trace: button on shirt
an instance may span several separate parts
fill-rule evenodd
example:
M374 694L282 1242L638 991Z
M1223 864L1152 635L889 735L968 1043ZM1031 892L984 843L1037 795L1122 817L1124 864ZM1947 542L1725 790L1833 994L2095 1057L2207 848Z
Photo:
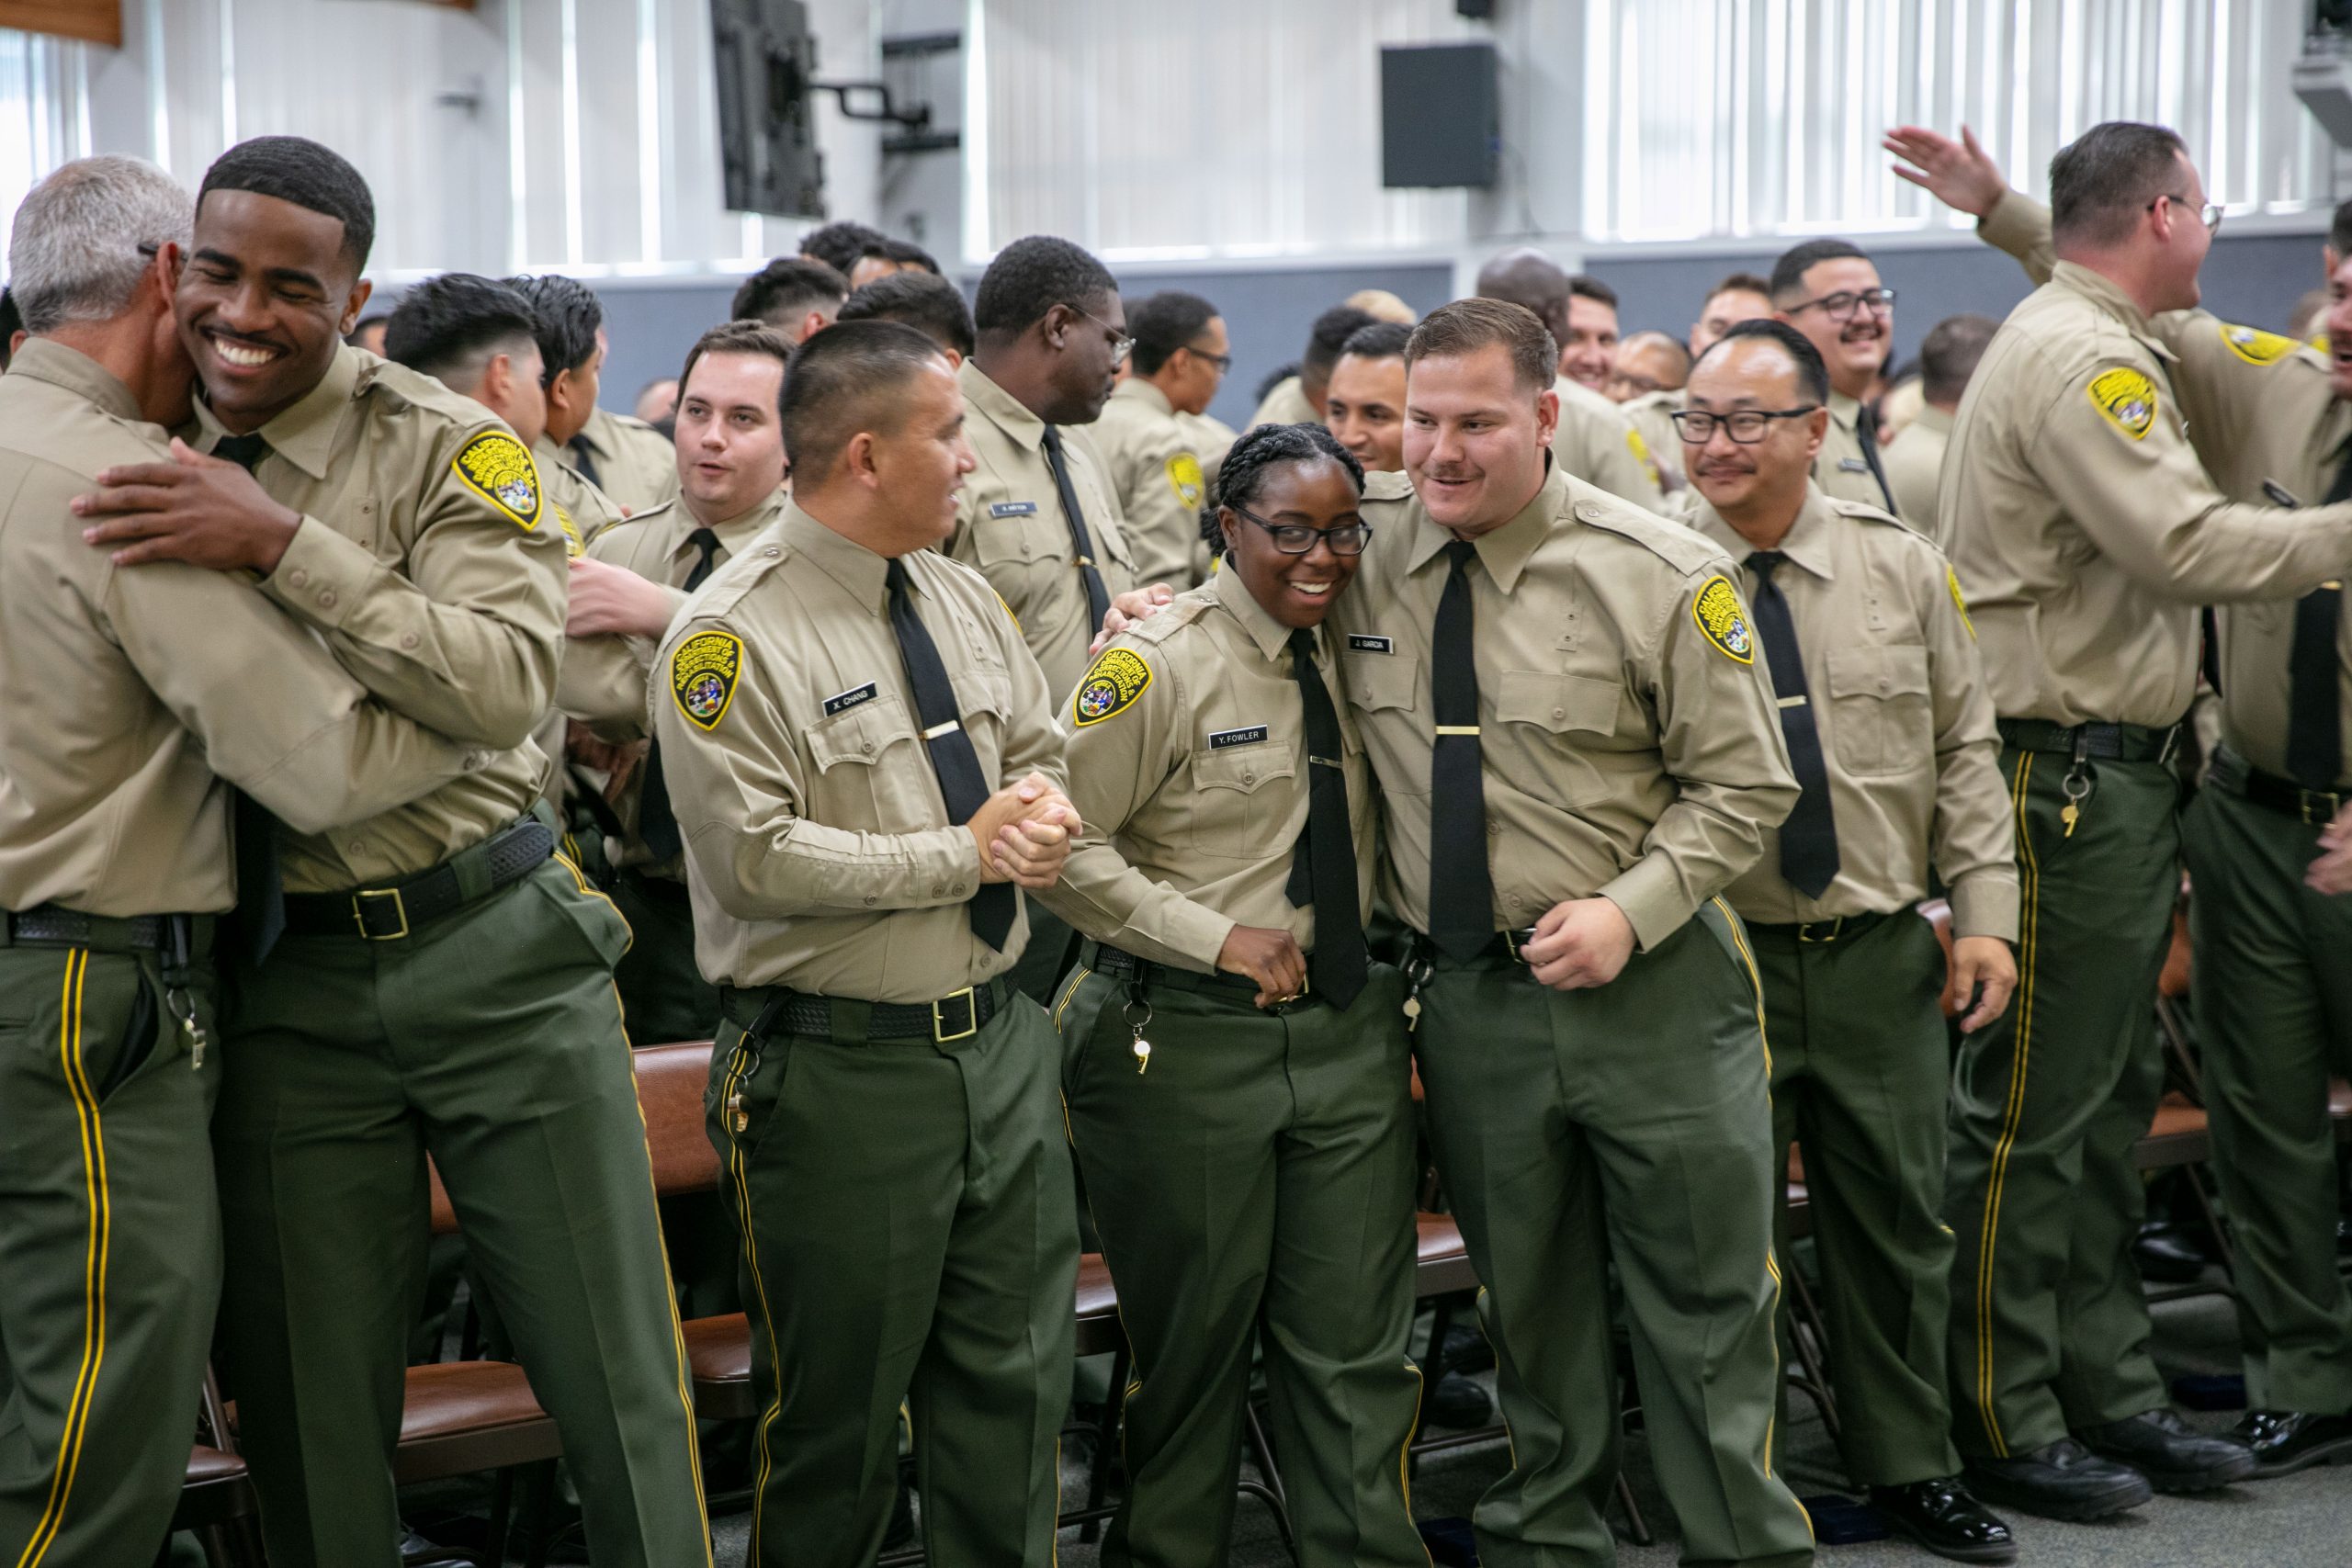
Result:
M685 852L701 974L723 986L783 985L805 992L884 1002L929 1002L1011 968L1027 940L1024 908L1002 953L973 935L966 906L978 885L979 857L969 830L949 822L934 770L918 731L899 643L889 619L885 560L789 503L776 527L713 575L672 628L658 655L650 715ZM1063 745L1042 676L993 590L972 570L928 551L904 557L917 607L954 684L961 720L992 790L1035 771L1060 784Z
M1292 904L1287 891L1295 851L1308 825L1309 768L1302 696L1292 669L1289 634L1235 577L1222 572L1105 647L1140 660L1150 675L1139 696L1104 717L1088 719L1070 700L1059 711L1069 731L1069 795L1087 827L1057 886L1039 897L1080 931L1154 962L1210 974L1235 924L1289 931L1303 953L1315 948L1314 908ZM1362 745L1338 687L1330 635L1319 634L1316 662L1339 708L1351 823L1356 848L1360 908L1370 908L1376 843L1370 780Z
M1901 910L1926 897L1930 862L1949 889L1955 935L2016 939L2019 899L2007 790L1998 767L1999 739L1973 634L1943 556L1928 541L1877 508L1833 501L1814 487L1795 523L1776 547L1788 558L1774 575L1795 623L1807 696L1823 746L1839 852L1839 874L1819 898L1808 897L1781 875L1777 829L1768 829L1764 854L1731 885L1728 899L1742 917L1773 924ZM1694 529L1741 561L1754 549L1702 500L1690 514ZM1753 571L1742 567L1742 587L1754 588Z
M1642 947L1654 947L1752 863L1797 796L1769 681L1729 562L1720 547L1554 469L1519 514L1477 538L1473 586L1484 786L1498 930L1527 926L1560 901L1604 895L1623 909ZM1326 623L1340 637L1343 682L1382 790L1388 851L1385 891L1394 910L1418 931L1429 929L1432 629L1452 536L1427 517L1402 475L1369 475L1363 513L1377 529L1356 581Z

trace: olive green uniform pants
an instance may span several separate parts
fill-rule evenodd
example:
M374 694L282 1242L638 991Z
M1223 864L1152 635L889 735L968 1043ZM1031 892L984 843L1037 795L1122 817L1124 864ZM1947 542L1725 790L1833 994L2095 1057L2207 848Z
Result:
M220 1230L208 1123L220 1074L209 953L200 955L181 992L209 1039L201 1068L164 991L156 956L106 942L97 948L0 947L0 1562L31 1568L144 1568L161 1548L185 1475L220 1282Z
M1891 1486L1956 1474L1962 1466L1951 1441L1946 1354L1952 1237L1941 1221L1950 1076L1948 1032L1939 1006L1946 964L1933 927L1908 909L1863 927L1847 921L1834 939L1804 941L1790 928L1747 927L1763 982L1770 1053L1776 1169L1786 1170L1790 1144L1801 1145L1826 1327L1828 1369L1840 1418L1839 1448L1849 1474L1857 1484Z
M1043 1010L999 981L999 1011L965 1038L862 1041L861 1003L837 1003L834 1034L745 1036L768 992L728 992L707 1103L708 1131L741 1232L757 1421L750 1562L759 1568L860 1568L878 1554L895 1498L902 1403L910 1413L924 1537L933 1568L1050 1562L1058 1503L1057 1434L1069 1407L1078 1253L1070 1164L1057 1086L1057 1039Z
M1403 1461L1419 1410L1419 1374L1406 1354L1413 1305L1415 1139L1401 975L1383 964L1348 1010L1309 1000L1268 1012L1220 978L1156 970L1139 991L1130 980L1096 973L1090 942L1059 1007L1070 1132L1134 1356L1122 1448L1131 1488L1102 1550L1105 1564L1212 1568L1226 1562L1254 1344L1262 1329L1273 1443L1303 1568L1427 1564L1427 1554L1410 1517ZM1138 1073L1130 1020L1145 1021L1149 1065Z
M632 868L619 872L613 885L613 899L629 924L633 941L615 969L630 1042L639 1046L713 1039L720 1023L718 988L701 976L695 958L693 916L684 884L649 876Z
M590 1550L600 1565L678 1568L708 1562L690 1396L630 1061L610 973L628 933L611 904L556 858L518 881L392 941L288 933L259 972L241 972L232 1003L216 1137L227 1242L223 1320L241 1423L273 1568L392 1568L398 1535L390 1459L400 1424L407 1337L418 1312L427 1236L427 1153L451 1197L472 1264L559 1433L580 1495Z
M2145 1208L2133 1147L2149 1129L2163 1084L2152 1010L2178 886L2177 780L2161 761L2085 763L2091 788L2070 838L2062 820L2066 755L2005 749L2002 766L2012 789L2023 903L2018 988L2002 1018L1965 1037L1955 1070L1945 1214L1956 1235L1950 1347L1955 1445L1967 1457L2020 1456L2083 1427L2127 1418L2165 1405L2167 1394L2149 1356L2150 1314L2130 1249Z
M2302 884L2324 821L2307 823L2210 784L2187 813L2184 838L2195 890L2189 911L2196 962L2195 1004L2218 1176L2231 1219L2248 1401L2254 1408L2338 1414L2352 1410L2352 1302L2337 1262L2338 1190L2335 1143L2328 1106L2328 1078L2352 1072L2352 897L2322 895Z
M1684 1563L1806 1563L1812 1559L1810 1523L1770 1461L1780 1370L1772 1326L1780 1277L1770 1246L1776 1171L1759 990L1735 920L1715 901L1602 987L1562 993L1540 985L1518 961L1496 955L1460 965L1441 955L1422 988L1416 1045L1441 1176L1485 1289L1479 1300L1512 1445L1512 1469L1480 1500L1474 1516L1481 1560L1498 1568L1611 1562L1614 1543L1603 1515L1619 1466L1620 1416L1606 1273L1613 1260L1622 1281L1645 1422L1658 1478L1681 1526Z

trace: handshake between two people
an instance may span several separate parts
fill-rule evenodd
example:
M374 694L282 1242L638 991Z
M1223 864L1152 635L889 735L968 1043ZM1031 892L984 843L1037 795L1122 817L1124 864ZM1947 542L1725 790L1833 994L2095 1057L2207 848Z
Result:
M1044 775L1034 772L989 796L965 824L976 843L982 883L1012 882L1023 888L1041 889L1056 884L1083 824L1069 798Z

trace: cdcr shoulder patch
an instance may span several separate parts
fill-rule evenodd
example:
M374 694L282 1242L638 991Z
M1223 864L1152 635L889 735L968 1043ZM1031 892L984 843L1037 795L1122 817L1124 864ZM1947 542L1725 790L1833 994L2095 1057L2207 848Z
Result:
M1948 562L1945 567L1945 574L1949 591L1965 628L1973 641L1976 637L1962 592L1953 570Z
M2135 369L2120 366L2101 372L2089 381L2086 394L2110 423L2134 441L2143 439L2156 414L2157 394L2151 378Z
M2224 343L2236 356L2251 365L2267 366L2284 358L2299 346L2295 340L2281 335L2248 326L2221 321L2219 328Z
M1151 682L1150 666L1138 655L1128 649L1115 648L1104 651L1089 669L1073 695L1073 716L1076 726L1085 727L1109 719L1131 707Z
M1708 641L1738 664L1753 663L1754 643L1742 606L1731 583L1723 575L1709 577L1692 601L1692 617Z
M742 642L732 634L717 630L696 633L681 643L672 656L671 683L679 710L688 720L706 731L714 730L729 706L742 667Z
M535 528L541 513L541 488L536 467L527 449L514 436L492 430L476 436L460 450L451 466L461 479L490 501L526 532Z
M1167 478L1180 503L1188 509L1195 510L1201 505L1205 494L1204 477L1196 457L1189 451L1177 453L1167 459L1165 466Z

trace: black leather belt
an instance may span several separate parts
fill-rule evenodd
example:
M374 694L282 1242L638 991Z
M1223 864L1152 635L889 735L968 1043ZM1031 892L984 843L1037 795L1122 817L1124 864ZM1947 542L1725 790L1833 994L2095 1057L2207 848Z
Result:
M336 935L380 942L405 938L420 926L523 878L553 855L555 834L537 817L527 817L420 876L392 886L329 894L287 894L284 902L288 931L306 935ZM487 884L467 892L463 869L469 863L487 871Z
M762 1043L781 1034L881 1041L922 1039L944 1044L972 1036L1006 1004L1007 984L1001 978L961 989L927 1004L873 1003L794 991L784 987L720 987L723 1016L743 1026L752 1038ZM862 1010L865 1017L861 1030L855 1014Z
M100 917L51 906L42 906L28 911L3 913L7 945L87 947L106 951L134 951L161 953L166 950L172 921L193 921L210 918L173 915L146 915L131 917Z
M1743 920L1744 927L1753 935L1804 944L1819 944L1855 940L1892 918L1884 913L1864 913L1858 915L1806 922L1775 923Z
M2210 776L2211 782L2256 805L2294 818L2310 826L2325 826L2348 804L2352 804L2352 789L2312 790L2290 779L2255 769L2235 753L2225 749L2217 750Z
M1137 982L1148 987L1163 986L1238 998L1246 1005L1252 1004L1260 989L1259 982L1248 976L1224 973L1204 974L1147 960L1112 946L1089 942L1081 950L1080 964L1109 977ZM1277 1014L1295 1009L1324 1004L1327 999L1307 990L1260 1010Z
M2005 748L2013 750L2055 753L2103 761L2141 761L2168 760L2176 746L2182 728L2177 723L2159 729L2127 724L2092 722L2068 727L2041 720L2002 718L1996 724Z
M1524 964L1528 963L1521 950L1537 936L1535 927L1512 929L1496 933L1475 956L1479 959L1499 960ZM1412 931L1408 942L1408 960L1417 969L1431 963L1442 953L1432 939L1423 932Z

